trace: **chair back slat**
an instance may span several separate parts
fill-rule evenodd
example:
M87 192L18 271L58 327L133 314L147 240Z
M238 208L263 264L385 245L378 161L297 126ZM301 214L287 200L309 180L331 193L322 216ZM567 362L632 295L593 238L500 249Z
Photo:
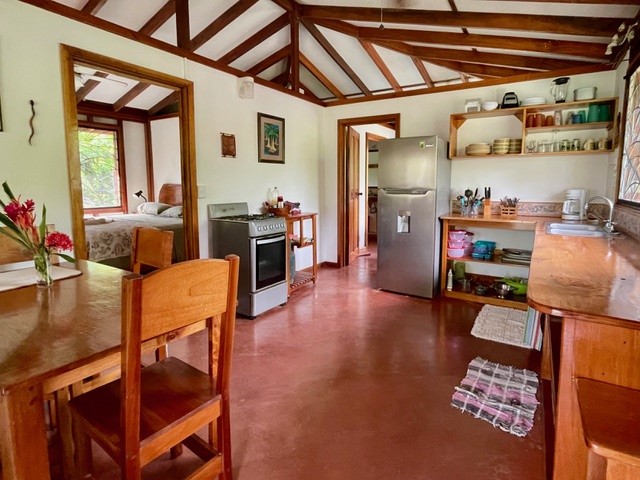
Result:
M4 265L28 261L33 261L33 254L19 243L5 235L4 233L0 233L0 265ZM47 231L51 232L55 230L55 224L47 224ZM52 263L57 264L58 262L58 257L54 254L52 257ZM4 232L7 227L0 227Z
M171 231L165 231L150 227L134 227L132 234L131 270L135 273L146 273L143 267L163 268L171 264L173 245L173 239L174 233Z

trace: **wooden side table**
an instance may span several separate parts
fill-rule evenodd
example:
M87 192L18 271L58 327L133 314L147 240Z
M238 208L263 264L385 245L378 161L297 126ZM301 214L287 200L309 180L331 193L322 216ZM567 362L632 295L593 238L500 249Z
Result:
M316 228L317 218L317 213L302 213L295 215L286 215L287 231L287 253L286 274L288 289L288 295L302 286L311 282L315 283L317 278L317 232ZM290 256L295 254L293 247L302 248L312 247L313 250L311 271L308 269L296 271L293 282L290 281ZM305 236L305 222L311 223L311 236Z

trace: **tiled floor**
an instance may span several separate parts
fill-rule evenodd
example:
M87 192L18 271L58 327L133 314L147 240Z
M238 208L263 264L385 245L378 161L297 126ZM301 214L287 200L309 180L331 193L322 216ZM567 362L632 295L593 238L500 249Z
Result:
M537 411L534 428L525 439L501 431L450 406L452 391L464 376L469 362L476 356L503 363L539 371L540 353L475 338L468 334L481 305L447 299L425 300L376 290L376 256L361 256L355 264L343 269L321 268L318 283L295 291L286 306L269 311L254 320L238 319L231 390L234 480L390 480L543 480L543 450L544 434L542 408ZM173 479L194 459L186 452L175 463L164 458L149 466L146 478ZM195 336L171 348L172 354L199 360L204 338ZM119 478L115 472L103 473L113 465L101 459L96 463L96 478Z

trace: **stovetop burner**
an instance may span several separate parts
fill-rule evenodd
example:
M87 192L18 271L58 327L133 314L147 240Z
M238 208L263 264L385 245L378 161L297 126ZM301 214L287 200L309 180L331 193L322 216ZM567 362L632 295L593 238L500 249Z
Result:
M218 218L223 220L240 221L254 221L267 220L275 217L275 215L270 213L265 214L255 214L237 215L218 217Z

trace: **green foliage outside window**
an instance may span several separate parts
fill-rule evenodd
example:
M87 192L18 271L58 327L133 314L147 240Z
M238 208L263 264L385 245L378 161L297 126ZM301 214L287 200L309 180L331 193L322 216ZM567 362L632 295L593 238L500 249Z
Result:
M79 144L83 199L84 209L121 207L120 181L117 142L117 131L82 128L79 131Z

